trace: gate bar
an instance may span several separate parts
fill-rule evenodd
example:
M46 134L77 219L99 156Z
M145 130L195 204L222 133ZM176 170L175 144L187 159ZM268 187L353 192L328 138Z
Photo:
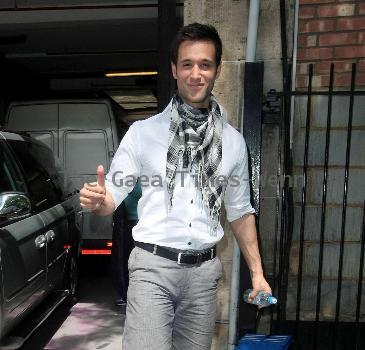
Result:
M296 318L296 322L295 331L296 337L298 340L299 320L300 316L301 298L302 281L303 263L304 239L305 218L306 204L307 181L308 159L309 142L310 130L311 108L311 104L312 98L311 93L312 89L313 69L313 64L309 64L309 69L308 93L307 106L306 128L305 139L305 145L303 167L303 183L301 201L301 213L300 240L298 269L297 288Z
M358 350L359 340L359 322L360 314L362 287L363 275L364 263L364 259L365 237L365 202L364 200L363 207L363 215L362 234L361 238L360 259L359 271L358 280L358 290L357 294L356 315L355 319L356 327L356 346L355 350Z
M320 237L319 258L318 273L317 284L316 307L316 313L314 326L313 349L316 350L317 348L317 344L319 321L319 317L321 301L321 288L323 268L324 235L325 231L326 217L327 191L328 166L329 160L330 133L331 127L333 87L334 77L334 64L332 63L330 67L330 78L328 96L327 124L326 129L325 157L323 173L322 199L321 216L321 226Z
M342 284L343 262L344 246L345 232L346 218L347 200L348 190L349 168L351 146L352 126L353 114L354 96L353 92L355 87L356 67L355 63L352 64L351 85L350 103L349 110L349 116L347 134L346 159L345 170L344 187L344 191L342 209L341 237L340 244L340 252L339 259L337 293L336 303L335 320L335 330L333 340L333 349L337 346L337 342L339 327L339 315L341 298Z

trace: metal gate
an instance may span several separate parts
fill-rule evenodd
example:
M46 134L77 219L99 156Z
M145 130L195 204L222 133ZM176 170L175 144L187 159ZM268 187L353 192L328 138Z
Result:
M273 254L273 289L280 299L276 308L271 310L271 334L292 334L294 339L293 349L365 349L365 298L363 285L365 232L364 233L365 146L365 92L356 89L356 64L352 65L351 83L347 90L334 91L334 66L332 63L329 74L329 87L327 91L313 91L313 65L309 65L307 91L285 91L280 95L282 115L280 129L281 147L278 155L281 166L278 172L276 221L275 228L276 245ZM290 104L294 98L296 102L295 120L291 119ZM324 112L317 106L325 104ZM291 148L292 135L295 140Z

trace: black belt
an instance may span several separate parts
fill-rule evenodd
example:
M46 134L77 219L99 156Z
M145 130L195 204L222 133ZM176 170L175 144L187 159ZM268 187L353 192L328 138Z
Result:
M203 262L213 259L216 255L216 247L194 253L195 252L174 251L162 246L146 243L135 241L135 246L139 247L156 255L175 261L179 264L200 264Z

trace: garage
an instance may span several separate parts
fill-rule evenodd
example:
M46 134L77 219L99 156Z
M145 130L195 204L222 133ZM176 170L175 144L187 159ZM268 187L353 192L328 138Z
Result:
M183 20L183 2L160 1L160 9L157 1L77 1L7 0L0 3L1 92L1 121L9 103L15 100L41 99L62 96L88 97L93 96L110 96L127 109L157 109L158 95L166 94L166 88L158 87L158 71L164 73L168 67L160 64L162 55L168 57L168 48L159 53L159 46L164 47ZM176 16L171 16L175 10ZM160 10L160 22L158 16Z
M30 1L8 0L0 2L0 128L25 133L47 144L58 157L64 168L83 174L83 179L68 173L77 189L82 187L83 182L90 181L96 169L95 162L100 162L108 169L111 158L118 146L121 137L133 122L153 115L167 104L175 85L170 75L170 68L168 44L183 20L183 1L134 1L116 0L106 1L40 0ZM52 348L71 348L81 346L78 342L64 343L74 336L82 334L88 339L82 345L91 348L103 345L110 349L119 347L125 311L114 307L115 294L110 281L110 266L112 218L103 220L85 214L81 220L83 229L80 246L80 303L75 305L68 321L67 308L61 306L33 336L27 334L36 322L43 322L43 311L23 321L16 333L6 338L1 346L16 347L27 339L23 349L47 348L47 343ZM75 151L82 144L84 148L80 153L87 153L89 147L106 151L90 153L90 157L82 157ZM98 319L92 328L82 327L84 320L92 317ZM102 335L109 320L109 333L117 332L107 338ZM65 320L66 324L61 330L61 336L52 336ZM99 118L113 121L107 126L98 123ZM66 134L60 131L65 124L72 125ZM85 120L93 125L86 134ZM92 338L99 330L101 335ZM49 309L54 308L47 300Z

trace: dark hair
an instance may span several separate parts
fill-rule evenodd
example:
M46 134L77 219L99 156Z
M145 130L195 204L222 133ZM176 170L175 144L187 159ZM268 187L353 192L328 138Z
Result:
M222 42L217 31L214 26L197 23L193 23L180 28L172 42L171 47L171 60L175 65L177 64L178 52L180 46L183 42L188 40L195 41L212 41L215 47L215 61L217 66L219 66L221 62L222 50Z

